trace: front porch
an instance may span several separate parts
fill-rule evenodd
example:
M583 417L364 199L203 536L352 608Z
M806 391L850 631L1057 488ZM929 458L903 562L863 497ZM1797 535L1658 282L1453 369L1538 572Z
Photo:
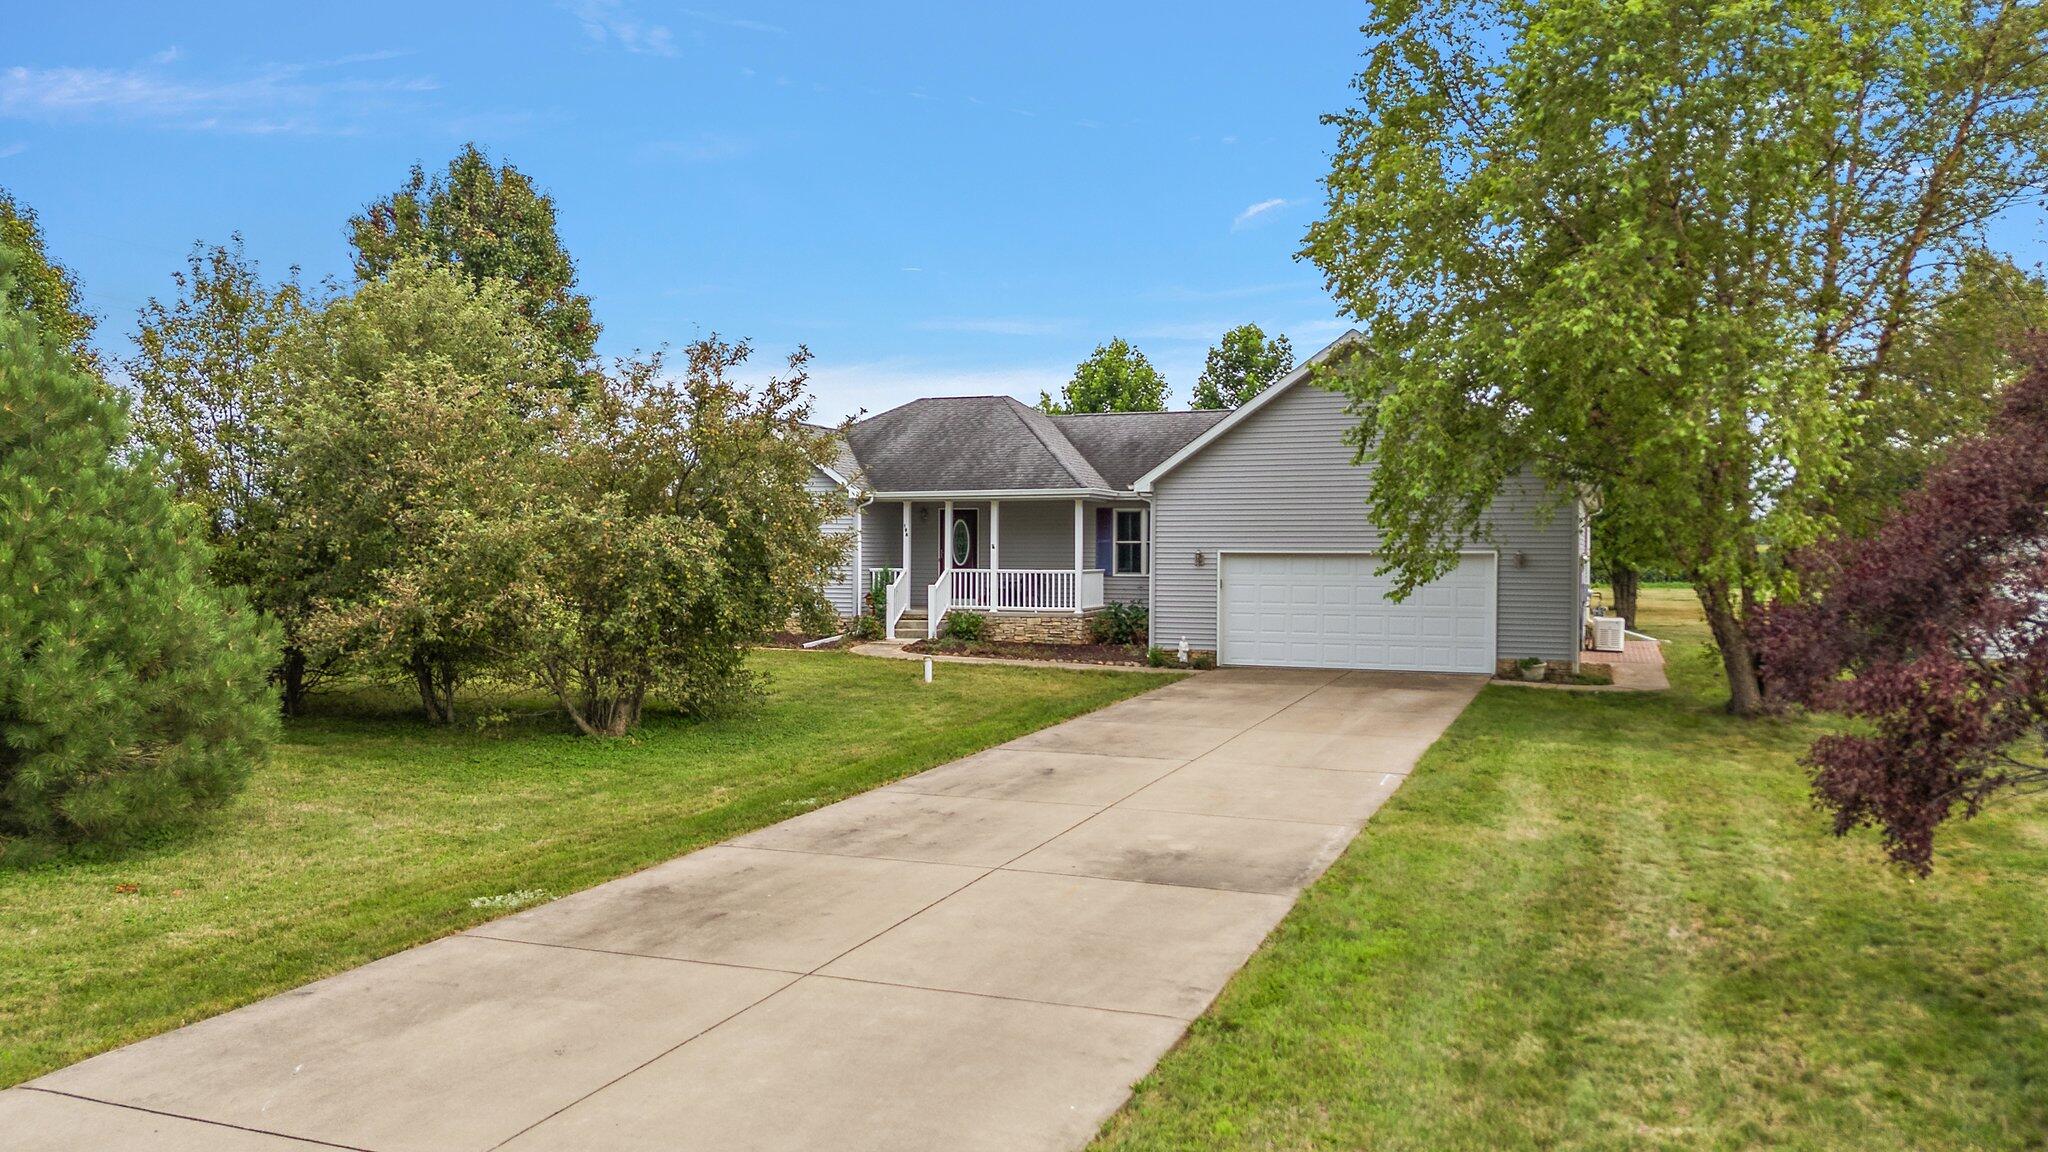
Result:
M884 624L891 639L907 626L936 637L950 611L961 610L990 614L994 631L1030 638L1055 635L1063 640L1084 634L1083 617L1107 605L1110 579L1098 559L1105 541L1096 541L1103 502L1075 499L900 500L893 508L870 507L864 529L871 540L888 528L898 537L890 565L875 565L887 587ZM1061 616L1034 628L1027 620ZM1024 563L1004 564L1006 553Z

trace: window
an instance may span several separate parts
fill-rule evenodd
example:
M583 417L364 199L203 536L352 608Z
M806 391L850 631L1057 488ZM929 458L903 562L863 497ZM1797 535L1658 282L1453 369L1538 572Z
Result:
M1146 509L1118 509L1115 514L1114 573L1120 575L1143 575L1147 573Z

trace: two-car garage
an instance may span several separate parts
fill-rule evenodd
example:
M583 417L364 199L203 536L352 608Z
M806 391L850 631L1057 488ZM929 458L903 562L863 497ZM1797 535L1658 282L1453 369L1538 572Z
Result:
M1491 673L1495 666L1496 606L1496 557L1491 553L1467 553L1451 572L1396 602L1388 597L1393 578L1375 575L1378 557L1362 553L1224 552L1218 562L1219 663L1242 665Z

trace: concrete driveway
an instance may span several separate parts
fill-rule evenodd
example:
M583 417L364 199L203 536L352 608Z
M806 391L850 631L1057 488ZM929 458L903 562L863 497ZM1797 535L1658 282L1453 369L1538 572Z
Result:
M388 1152L693 1149L1014 1150L1079 1148L1177 1038L1485 682L1479 677L1228 669L1209 673L680 859L62 1070L0 1096L0 1149L282 1152L327 1146Z

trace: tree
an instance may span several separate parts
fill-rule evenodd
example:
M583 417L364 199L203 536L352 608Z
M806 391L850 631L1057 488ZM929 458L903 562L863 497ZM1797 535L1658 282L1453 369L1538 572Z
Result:
M1879 828L1891 859L1924 876L1930 869L1935 831L1952 815L1971 816L2001 790L2048 786L2048 499L2048 337L2032 342L2028 373L2007 391L1990 431L1957 443L1914 492L1868 536L1842 535L1802 554L1794 564L1801 594L1769 606L1754 623L1766 681L1775 697L1855 717L1856 727L1817 739L1806 758L1819 802L1833 812L1837 835L1865 825Z
M1561 495L1591 488L1607 512L1641 528L1632 548L1687 575L1702 601L1739 714L1763 706L1744 620L1785 583L1778 557L1818 538L1843 515L1844 479L1895 431L1881 424L1893 388L1923 386L1896 371L1902 342L1942 295L1937 271L1981 250L1987 222L2041 197L2048 180L2042 9L2014 0L1978 5L1698 0L1624 8L1592 0L1403 1L1375 8L1357 106L1329 119L1340 129L1322 218L1303 247L1365 332L1355 355L1330 375L1362 413L1351 442L1380 461L1369 509L1402 592L1446 570L1461 544L1484 534L1484 516L1503 479L1529 468Z
M1089 357L1080 363L1057 401L1048 394L1041 393L1040 408L1049 413L1090 413L1164 410L1168 387L1166 380L1141 352L1120 337L1097 347Z
M451 160L445 173L429 178L417 163L403 187L371 204L348 222L356 272L363 281L382 277L403 262L423 259L456 268L475 282L498 278L516 287L522 312L558 351L562 383L578 388L590 368L599 331L588 297L576 292L576 266L557 235L555 202L508 162L497 166L472 142Z
M430 723L451 723L464 681L511 650L518 623L512 591L524 572L528 548L519 528L532 493L549 405L559 399L552 348L522 315L512 286L496 280L476 285L444 266L413 262L338 299L287 333L278 351L282 387L296 398L281 429L285 517L279 546L292 550L306 579L308 646L349 652L412 683Z
M244 589L254 605L279 623L285 639L277 678L287 716L301 713L307 692L326 667L309 657L303 632L310 606L302 598L306 580L280 529L288 513L282 503L280 426L296 396L282 387L274 354L284 334L304 319L305 301L294 274L275 286L265 285L237 235L227 246L193 247L184 271L172 274L178 292L169 304L153 297L140 311L135 355L122 363L137 396L136 431L142 445L168 462L168 477L178 498L199 511L213 554L212 574L217 583Z
M85 308L74 274L49 258L35 211L0 188L0 245L14 250L13 288L17 307L33 314L45 338L54 341L97 376L100 365L90 343L97 319Z
M1290 342L1284 335L1268 339L1259 325L1248 323L1231 329L1208 351L1205 366L1194 388L1193 407L1197 409L1238 408L1294 369L1294 356Z
M218 592L206 579L208 556L199 527L169 499L147 461L126 453L127 425L119 398L76 360L75 332L62 327L48 334L31 308L46 282L19 293L17 271L47 266L0 242L0 427L0 856L27 850L25 842L123 841L234 795L274 738L276 705L263 675L275 656L270 629L234 592Z
M623 366L577 405L559 410L559 441L548 457L557 464L544 500L534 502L535 567L526 593L530 623L519 642L539 683L558 698L581 732L618 736L637 725L645 698L656 692L686 712L702 712L745 689L745 648L769 630L824 608L819 591L847 542L823 531L836 503L806 486L816 465L832 459L827 436L806 425L806 351L790 357L788 371L750 392L729 377L750 355L750 347L710 338L691 345L682 379L666 380L659 358Z

